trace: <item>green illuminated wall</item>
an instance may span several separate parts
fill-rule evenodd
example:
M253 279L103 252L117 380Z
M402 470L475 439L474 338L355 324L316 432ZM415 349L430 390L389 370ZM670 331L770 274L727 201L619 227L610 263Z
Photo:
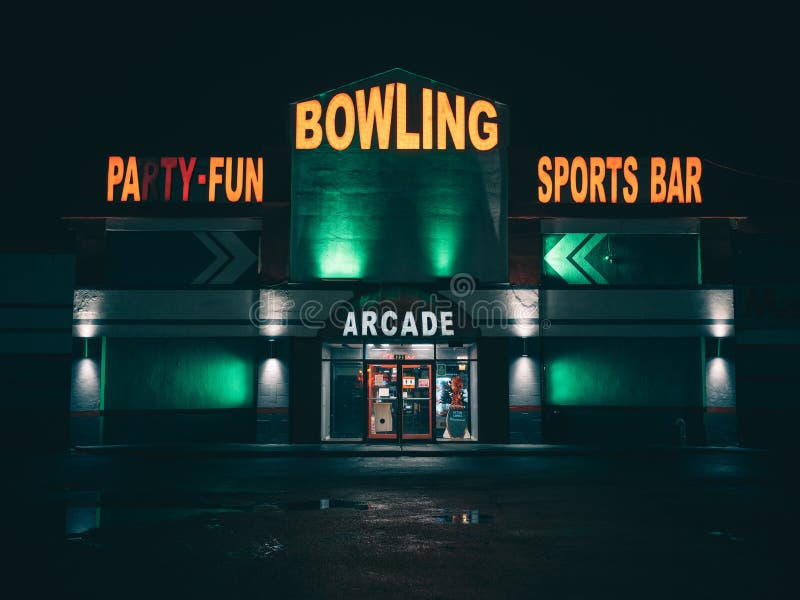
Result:
M612 406L623 407L646 406L655 407L678 406L702 406L701 343L696 338L652 339L550 338L543 343L544 382L544 395L546 404L558 406Z
M143 339L109 338L107 342L106 359L105 410L164 409L196 409L245 408L254 406L255 362L248 341L213 339Z
M466 271L482 281L507 281L507 107L495 102L501 124L498 148L483 153L471 148L460 150L361 150L357 139L344 151L333 150L325 141L315 150L294 150L292 154L292 199L290 272L292 281L311 281L323 278L351 278L387 282L416 282L448 277ZM355 90L397 81L407 82L409 91L409 129L416 128L414 99L422 86L447 91L454 89L398 69L317 96L324 108L334 93L344 91L353 94ZM475 97L460 91L469 102Z
M559 233L543 235L543 284L552 286L573 285L660 285L693 286L701 283L699 252L699 236L695 234L647 234Z

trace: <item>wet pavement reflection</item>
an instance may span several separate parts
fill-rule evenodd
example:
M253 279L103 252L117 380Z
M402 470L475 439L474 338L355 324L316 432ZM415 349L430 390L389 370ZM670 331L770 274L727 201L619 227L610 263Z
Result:
M448 514L433 515L432 520L437 523L464 524L464 525L469 524L490 523L493 517L487 514L481 514L479 510L467 510L465 511Z
M251 505L235 498L215 498L197 494L153 493L148 494L134 493L124 494L93 490L65 492L65 534L73 538L92 529L104 528L128 528L187 518L198 515L236 511L248 509Z
M586 597L685 598L711 585L724 598L779 596L786 576L793 572L791 547L799 532L796 511L798 497L783 478L766 479L768 470L732 460L678 461L665 465L659 480L650 464L641 463L640 474L631 464L577 457L559 461L487 459L408 460L391 458L304 460L99 460L94 457L63 462L47 482L17 486L19 502L11 514L21 539L15 546L28 585L50 586L51 597L93 597L86 590L102 590L102 598L327 598L336 597L525 598Z
M286 510L325 510L338 508L342 508L358 510L370 510L369 504L362 503L344 500L322 498L318 500L305 500L277 503L277 507Z

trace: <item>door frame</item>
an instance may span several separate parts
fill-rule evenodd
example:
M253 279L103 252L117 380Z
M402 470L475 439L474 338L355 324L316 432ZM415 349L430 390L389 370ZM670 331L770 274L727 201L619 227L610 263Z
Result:
M435 360L430 359L414 360L386 360L375 359L364 361L365 382L362 388L363 395L364 433L364 439L369 442L384 441L397 443L414 440L431 442L435 441L435 430L433 416L435 408L435 396L434 392L435 380ZM370 412L371 404L369 378L370 367L374 365L393 365L397 371L397 390L395 418L397 423L395 434L370 434ZM402 367L407 365L429 366L429 391L428 412L429 434L410 434L406 437L403 430L404 409L402 391Z
M431 441L435 436L435 432L433 416L435 405L434 388L435 390L435 362L431 360L404 360L398 362L398 377L402 380L402 371L403 367L420 367L427 366L429 371L428 382L428 391L429 395L428 402L428 434L407 434L402 430L404 418L404 408L403 404L404 398L401 396L399 400L401 408L401 428L399 432L399 438L401 441L414 440L420 440Z
M397 423L396 428L396 433L371 433L370 428L370 410L372 402L370 395L370 370L372 366L377 365L387 366L392 365L398 369L398 360L372 360L364 361L364 370L365 380L362 389L363 396L364 434L365 441L400 441L400 424L396 414L393 417ZM395 397L395 406L398 406L399 397ZM400 376L398 370L398 377Z

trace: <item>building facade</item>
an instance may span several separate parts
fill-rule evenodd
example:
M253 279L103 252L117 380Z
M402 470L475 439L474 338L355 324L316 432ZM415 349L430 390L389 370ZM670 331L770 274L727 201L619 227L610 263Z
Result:
M767 445L769 424L797 410L784 393L792 383L772 383L774 395L762 399L751 363L777 350L796 354L797 305L791 305L793 280L764 293L764 272L752 268L756 229L741 206L742 186L694 156L558 156L512 144L508 106L398 68L292 104L287 148L267 149L262 156L158 157L108 155L90 169L86 209L64 216L76 239L69 439L75 445L165 442L343 443L362 442Z

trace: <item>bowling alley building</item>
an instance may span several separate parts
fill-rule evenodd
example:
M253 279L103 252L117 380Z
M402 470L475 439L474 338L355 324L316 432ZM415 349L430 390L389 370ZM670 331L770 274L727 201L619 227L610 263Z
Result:
M751 446L768 445L796 408L792 406L797 322L789 310L796 287L774 263L764 268L763 256L800 254L789 236L760 231L746 210L743 187L734 176L689 151L682 155L629 152L611 156L579 151L566 156L515 138L508 105L401 69L393 69L289 105L286 147L212 154L141 155L134 149L111 148L88 167L81 202L62 216L76 243L62 286L71 299L69 433L71 445L201 442L284 443L477 443Z

